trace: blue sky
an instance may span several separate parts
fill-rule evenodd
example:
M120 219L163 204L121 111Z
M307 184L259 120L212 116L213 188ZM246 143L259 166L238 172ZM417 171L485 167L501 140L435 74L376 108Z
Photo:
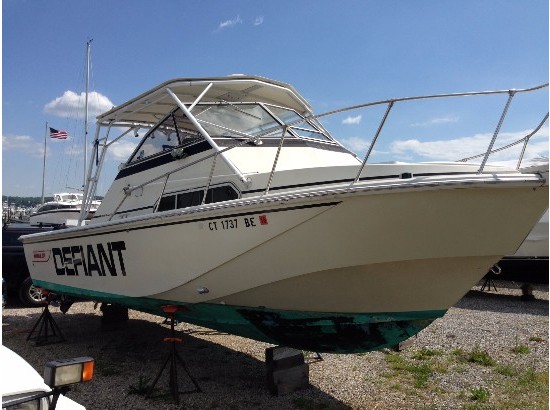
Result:
M85 43L92 37L92 73L90 106L93 114L119 104L171 78L217 76L239 73L260 75L293 84L318 113L375 100L427 94L531 87L548 82L548 0L484 1L391 1L159 1L131 0L57 1L3 0L2 9L2 194L14 196L39 196L41 192L43 144L46 122L52 127L69 131L70 137L64 141L47 140L46 195L82 185L82 146ZM392 110L390 124L381 135L376 160L458 160L461 153L480 153L494 130L507 96L490 97L488 103L471 102L469 98L451 103L421 104L416 109L406 103ZM363 155L384 110L379 109L351 112L323 120L323 124L344 144ZM516 96L502 130L502 143L535 127L548 110L548 89L527 98ZM548 155L548 125L534 141L530 156ZM122 159L112 156L107 165L111 176ZM110 182L105 180L98 189L103 194ZM95 134L92 120L89 135Z

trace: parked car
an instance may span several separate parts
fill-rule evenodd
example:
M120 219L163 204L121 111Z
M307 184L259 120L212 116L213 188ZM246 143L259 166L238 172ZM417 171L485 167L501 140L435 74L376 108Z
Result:
M38 227L23 223L10 223L3 226L2 235L2 276L5 281L8 295L18 296L23 304L29 306L38 306L43 304L44 298L39 288L34 286L31 279L25 258L22 243L18 240L19 236L52 230L54 228L48 227Z
M2 308L6 306L7 300L6 287L6 283L3 277L2 279Z
M94 361L91 357L86 357L48 362L45 367L44 378L25 360L7 347L2 346L0 354L2 382L0 386L2 398L2 409L10 410L21 409L31 409L42 410L53 409L64 410L68 409L75 410L85 410L85 407L65 396L65 392L69 390L67 385L91 380L93 376Z

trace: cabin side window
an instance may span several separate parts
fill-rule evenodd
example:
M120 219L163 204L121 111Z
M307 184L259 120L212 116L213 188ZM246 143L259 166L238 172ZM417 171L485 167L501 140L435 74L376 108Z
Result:
M172 149L178 146L187 144L195 141L201 137L199 133L184 115L179 108L178 108L165 117L161 122L148 132L130 158L128 163L132 163Z
M182 193L163 196L160 201L157 212L168 211L168 210L179 209L200 205L202 202L204 194L204 190L196 190ZM237 191L232 187L228 185L216 187L208 189L205 204L221 202L239 198Z

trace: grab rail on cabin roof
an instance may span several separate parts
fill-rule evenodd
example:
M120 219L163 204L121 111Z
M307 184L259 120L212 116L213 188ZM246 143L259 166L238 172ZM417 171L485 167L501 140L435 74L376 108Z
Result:
M275 157L266 188L263 195L268 195L287 129L292 126L331 115L373 106L387 104L386 110L355 178L349 187L358 182L383 128L391 110L396 103L416 100L459 97L483 95L508 94L508 98L492 138L485 153L460 160L465 161L475 158L484 157L477 174L481 174L490 154L500 151L520 142L514 143L496 150L492 149L509 108L513 97L519 93L525 93L548 87L548 83L531 88L491 91L442 94L397 98L361 104L330 111L316 115L312 115L283 124L283 134ZM165 178L163 188L160 196L156 202L155 209L164 193L169 176L174 173L202 162L213 157L213 162L202 202L205 203L207 192L212 180L217 158L232 149L251 142L258 143L262 137L269 135L280 129L280 125L272 127L257 135L252 136L245 133L232 130L245 139L231 146L221 149L211 138L201 125L200 122L226 129L223 125L214 124L204 121L199 121L190 112L210 88L211 83L188 108L184 105L170 89L166 88L166 92L169 94L215 150L213 153L154 178L136 186L127 186L124 190L125 195L108 218L110 221L127 198L132 192L152 183ZM100 165L96 169L96 176L91 178L93 162L90 162L89 177L86 188L87 197L93 198L96 189ZM524 146L518 162L518 169L522 160L529 138L537 132L548 118L548 113L543 120L533 132L519 141L524 141ZM131 128L108 144L105 136L101 156L101 160L97 162L102 164L105 157L105 151L113 142L117 141L133 129ZM243 182L251 182L225 157L228 165ZM99 143L99 130L103 125L98 123L93 156L97 155ZM81 216L86 214L84 206ZM86 205L91 204L91 201L86 201ZM90 191L89 183L93 183ZM108 125L109 131L113 124Z

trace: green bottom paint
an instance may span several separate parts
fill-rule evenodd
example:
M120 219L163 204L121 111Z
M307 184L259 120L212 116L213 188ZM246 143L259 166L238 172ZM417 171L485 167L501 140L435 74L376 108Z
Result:
M192 304L141 297L130 297L86 290L39 281L34 281L36 285L54 292L75 297L122 305L129 308L161 316L166 316L161 307L168 305L181 307L175 316L178 320L228 333L278 345L319 352L349 353L371 351L394 346L414 335L427 326L434 320L445 315L445 310L416 311L410 312L344 313L277 310L259 307L249 307L202 303Z

